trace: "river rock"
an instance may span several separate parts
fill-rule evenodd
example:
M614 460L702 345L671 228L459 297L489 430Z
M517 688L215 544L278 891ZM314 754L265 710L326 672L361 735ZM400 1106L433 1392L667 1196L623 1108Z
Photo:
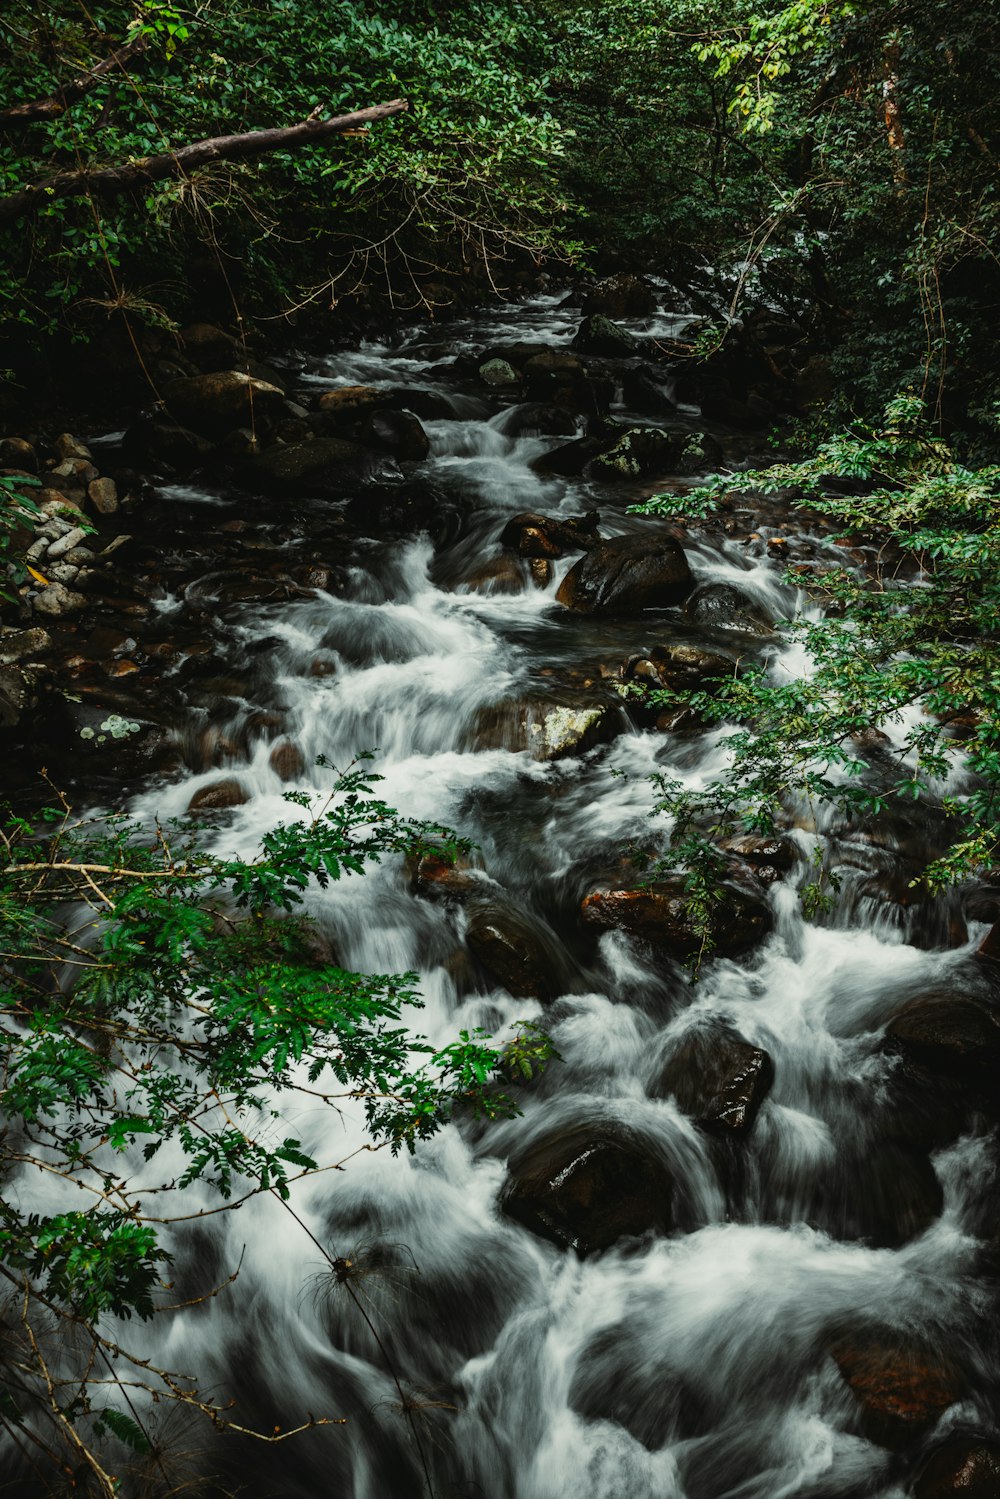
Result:
M373 412L361 427L359 437L364 444L381 452L388 452L403 461L421 461L427 457L430 451L430 441L419 419L409 411L384 410Z
M703 948L703 936L696 923L682 876L677 875L652 883L643 889L615 889L593 892L584 899L581 910L585 922L600 928L621 930L679 958L692 956ZM749 950L769 933L773 925L773 915L767 903L753 891L731 882L724 882L719 888L720 899L712 906L709 921L710 949L721 956L732 956Z
M586 318L572 341L572 348L584 354L599 355L608 358L632 358L640 347L640 339L614 322L604 314L596 313Z
M296 781L302 777L305 767L305 759L299 746L289 739L282 739L272 749L269 756L269 766L283 782Z
M741 1137L749 1134L762 1104L773 1083L775 1066L766 1051L749 1043L724 1021L711 1020L687 1031L671 1049L650 1091L653 1096L673 1096L680 1108L706 1130L720 1135Z
M531 512L522 512L508 521L500 535L501 544L528 558L560 558L567 552L591 550L603 541L597 530L599 519L597 512L591 512L586 516L561 518L544 516Z
M673 382L668 376L659 379L646 368L625 371L622 383L625 404L631 410L647 417L670 416L677 408Z
M99 477L90 482L87 491L88 499L91 507L97 514L112 514L118 510L118 491L114 480L109 477Z
M684 434L670 433L655 427L633 427L624 431L611 445L607 446L591 461L590 471L596 477L632 479L664 472L675 464L683 454L687 439Z
M71 433L64 433L57 436L52 443L53 450L60 462L73 461L92 462L93 456L91 450Z
M357 443L337 437L317 437L296 444L276 446L265 451L255 465L254 472L263 488L271 493L289 495L311 493L325 494L341 492L353 483L378 475L388 477L391 470L399 474L393 459L379 457Z
M181 328L177 336L185 357L203 373L209 373L229 370L241 361L241 347L237 338L213 324L198 323Z
M192 797L187 808L188 814L233 807L245 804L250 798L239 780L234 777L229 777L209 784L199 789Z
M597 416L607 411L615 396L615 381L607 375L587 369L581 357L567 351L551 351L532 357L524 367L525 392L530 401L556 406L585 416Z
M489 976L516 997L526 997L545 1001L554 997L559 987L554 968L554 954L549 951L536 926L526 916L508 906L489 901L471 909L466 932L467 946Z
M556 595L559 602L577 612L590 613L629 614L652 608L664 608L681 602L691 590L692 577L683 548L670 533L644 532L640 534L615 537L593 548L566 574Z
M963 1382L956 1368L933 1349L900 1342L892 1332L847 1338L835 1343L832 1352L841 1374L858 1401L861 1424L865 1435L876 1444L897 1450L907 1447L930 1429L945 1411L962 1397Z
M493 358L488 360L479 367L479 377L485 383L492 386L504 387L517 386L520 382L521 377L517 370L506 360L498 358Z
M604 446L599 438L591 436L583 436L541 454L531 462L531 469L542 475L554 474L563 477L574 477L582 475L590 463L604 451Z
M914 1499L1000 1499L1000 1444L983 1438L955 1435L934 1449L922 1462L913 1484Z
M582 305L584 312L590 314L602 314L609 318L643 318L652 315L657 310L657 297L653 289L638 277L629 273L619 273L600 280L586 292Z
M280 418L284 402L284 392L276 385L256 378L241 371L230 369L191 376L171 382L163 392L169 414L187 428L208 438L219 438L236 429L257 426L263 420Z
M760 835L748 834L721 841L720 847L751 870L755 877L763 884L773 884L792 870L798 854L791 840L780 835Z
M88 601L84 594L71 590L59 581L52 581L48 586L40 590L33 600L33 607L36 612L51 617L59 617L77 612L85 607Z
M319 411L353 421L376 410L393 404L392 395L383 389L360 385L347 385L324 391L318 398L317 407Z
M531 580L527 566L521 558L506 550L482 563L464 579L465 586L471 591L488 595L516 595L525 592Z
M691 595L685 607L685 616L692 622L704 628L738 632L762 638L773 636L775 627L774 622L763 607L748 594L732 584L718 583L701 586Z
M0 629L0 664L6 665L30 659L46 652L52 647L53 639L47 630L39 627L24 628Z
M507 436L515 438L535 436L563 436L572 438L577 432L577 422L570 412L556 405L533 402L512 408L505 422L504 431Z
M1000 1062L1000 1007L993 999L948 991L934 991L911 1001L895 1016L886 1029L886 1043L933 1070L978 1084L995 1083Z
M658 646L646 653L628 658L621 667L621 680L656 689L683 691L703 686L707 679L732 676L736 666L733 659L692 645L679 644L670 646Z
M432 900L443 900L461 903L470 896L476 894L482 895L486 876L471 870L467 860L458 857L451 859L439 854L427 853L415 860L410 869L411 888L416 895Z
M624 1129L610 1124L583 1123L565 1126L528 1145L510 1159L508 1178L500 1199L503 1211L539 1236L577 1252L582 1257L605 1250L624 1238L650 1233L669 1233L672 1227L673 1182L668 1171L652 1152Z
M0 439L0 467L14 469L32 475L38 472L38 459L36 451L32 443L22 437L12 436Z

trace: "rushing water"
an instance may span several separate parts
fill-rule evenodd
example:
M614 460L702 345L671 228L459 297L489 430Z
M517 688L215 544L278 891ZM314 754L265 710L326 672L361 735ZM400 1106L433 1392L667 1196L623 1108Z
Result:
M174 1319L160 1357L236 1397L241 1421L292 1426L308 1411L349 1422L263 1452L230 1439L192 1457L193 1467L257 1498L411 1499L424 1487L414 1425L437 1492L501 1499L826 1499L907 1493L906 1467L861 1431L855 1401L830 1353L831 1342L875 1323L891 1337L919 1336L962 1362L968 1394L938 1429L992 1430L992 1354L976 1280L976 1205L991 1169L989 1137L972 1133L937 1151L923 1171L885 1120L894 1063L879 1045L884 1024L912 994L966 985L978 927L961 947L933 947L920 914L870 895L878 848L846 865L839 905L821 924L804 922L795 893L819 837L836 835L857 854L856 830L818 829L804 814L791 832L803 858L771 891L776 929L749 958L708 963L699 984L618 933L591 940L578 924L578 904L634 841L653 836L651 771L665 766L693 786L725 769L725 731L667 735L623 719L611 743L550 763L511 743L517 705L650 646L693 638L675 610L617 619L569 614L553 598L568 557L545 588L509 594L468 586L514 512L572 515L599 508L604 535L651 524L624 512L633 492L537 475L530 461L563 439L509 436L510 415L481 391L440 380L441 358L515 337L566 343L577 320L545 300L506 316L312 363L302 382L400 385L445 396L454 414L426 422L433 449L424 471L442 493L475 500L449 540L376 544L341 592L245 611L237 632L308 767L321 755L343 767L358 751L377 747L383 798L407 815L449 823L478 844L477 863L553 955L562 995L546 1005L491 987L464 952L462 909L415 898L405 870L392 865L314 896L311 905L345 967L382 973L419 970L426 1007L413 1022L441 1042L466 1027L542 1019L561 1054L514 1121L446 1129L412 1158L368 1153L296 1190L294 1211L329 1251L369 1264L358 1289L382 1347L344 1294L321 1287L321 1257L300 1223L267 1197L211 1219L189 1239L180 1274L205 1285L242 1264L237 1287ZM556 1128L598 1119L625 1123L669 1169L676 1184L679 1229L580 1260L501 1214L497 1204L510 1152ZM748 1140L730 1148L712 1140L653 1086L667 1055L712 1016L772 1056L775 1080ZM761 543L691 533L687 546L697 580L735 581L778 618L804 607ZM225 765L250 794L217 834L228 849L250 854L267 827L292 815L264 733ZM363 1116L297 1105L288 1123L307 1151L327 1161L348 1157L364 1142ZM180 815L214 769L147 789L134 806L140 817ZM912 1194L937 1204L928 1224L903 1232ZM808 669L795 648L770 663L776 673ZM411 1422L403 1419L393 1372L416 1397ZM303 771L298 786L321 788L320 769Z

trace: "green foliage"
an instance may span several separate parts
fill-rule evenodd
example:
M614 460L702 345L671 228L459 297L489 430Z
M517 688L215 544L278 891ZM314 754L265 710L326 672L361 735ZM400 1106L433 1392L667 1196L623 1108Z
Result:
M0 474L0 600L14 601L13 587L24 581L27 576L21 548L17 545L18 537L23 535L31 524L40 517L40 511L30 496L30 489L40 487L39 479L27 475Z
M468 1029L442 1047L411 1031L407 1015L420 1005L415 975L362 975L342 969L302 909L315 894L389 856L427 852L448 858L467 845L444 829L403 819L372 793L375 777L360 764L337 776L325 797L287 796L300 816L266 834L255 857L241 861L206 852L191 827L157 828L153 837L123 819L77 825L60 815L48 832L9 816L0 841L0 980L4 1132L0 1170L10 1185L0 1216L0 1272L16 1295L23 1332L34 1351L21 1382L17 1419L48 1423L52 1452L80 1444L84 1421L92 1419L91 1468L106 1477L101 1434L133 1447L146 1437L130 1416L105 1408L98 1398L106 1381L93 1372L131 1365L130 1379L156 1399L181 1397L219 1424L219 1409L180 1376L149 1367L102 1328L105 1317L149 1319L172 1306L162 1277L172 1254L164 1231L192 1216L185 1193L198 1185L198 1217L206 1191L231 1208L265 1192L288 1206L294 1185L342 1163L315 1159L281 1123L286 1100L300 1095L333 1111L353 1102L365 1111L370 1149L412 1150L458 1110L496 1118L516 1111L497 1081L530 1078L552 1052L546 1035L529 1025L504 1045ZM22 1207L49 1182L62 1183L73 1208L43 1216ZM71 1337L79 1353L66 1370L51 1338ZM52 1358L62 1365L56 1396L44 1397ZM39 1344L36 1323L43 1313L51 1325ZM186 1287L194 1302L216 1288Z
M699 793L661 776L659 809L674 818L672 856L698 873L718 857L717 842L738 829L771 832L798 798L838 810L849 818L877 819L896 805L943 803L956 831L951 848L926 869L923 879L932 891L994 864L1000 852L1000 639L1000 465L968 469L929 430L919 398L906 394L891 402L879 427L859 425L820 444L814 456L761 471L722 476L688 496L660 495L639 509L656 514L703 513L725 495L797 491L800 505L843 523L845 537L860 536L877 548L877 563L862 570L832 569L809 580L794 572L789 580L816 591L829 611L820 619L801 618L786 625L786 637L805 646L810 670L792 680L762 667L722 679L684 698L705 720L735 725L726 743L732 762L725 775ZM865 745L881 725L898 725L890 774L867 759ZM821 883L806 892L815 908L822 900ZM957 778L960 790L945 790Z
M132 5L114 0L86 7L73 0L13 0L0 19L0 98L11 104L46 96L68 78L100 62L138 30L150 37L151 48L130 63L127 80L114 70L66 112L0 139L0 196L63 168L99 168L162 152L207 137L295 123L315 113L330 115L403 96L411 102L408 115L384 121L359 138L343 137L243 164L219 162L185 178L154 184L144 197L54 200L36 216L0 233L7 268L0 282L0 302L30 336L68 326L85 332L99 311L123 310L160 326L191 312L191 290L225 301L229 290L245 305L274 312L313 293L326 305L365 282L388 284L402 304L419 303L419 279L441 270L462 270L512 251L554 248L553 227L562 209L554 173L563 135L548 106L547 48L539 25L526 5L470 0L445 12L433 3L360 5L344 0L210 1L205 5L144 4L135 19Z

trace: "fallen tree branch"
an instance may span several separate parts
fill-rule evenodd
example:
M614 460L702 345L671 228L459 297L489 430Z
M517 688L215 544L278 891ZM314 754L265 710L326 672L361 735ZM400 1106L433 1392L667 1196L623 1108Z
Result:
M58 199L89 194L117 195L135 187L174 176L184 177L200 167L219 161L245 160L277 150L294 149L323 140L328 136L352 132L379 120L408 110L408 101L399 99L328 119L312 118L294 125L206 139L153 157L133 159L114 167L63 172L0 199L0 223L10 223L29 214L34 208Z
M94 88L116 68L124 70L129 61L147 50L149 43L148 36L139 36L105 59L88 72L77 76L45 98L23 103L0 111L0 130L6 131L25 128L32 123L56 118Z

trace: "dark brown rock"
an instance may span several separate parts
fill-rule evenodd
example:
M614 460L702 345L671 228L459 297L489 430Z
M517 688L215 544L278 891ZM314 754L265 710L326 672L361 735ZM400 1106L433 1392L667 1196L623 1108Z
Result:
M725 840L721 844L722 849L748 867L759 880L767 885L773 883L791 870L796 860L796 849L791 840L780 835L760 835L749 834Z
M147 411L141 415L125 433L122 446L127 458L141 468L166 466L171 469L183 472L192 468L207 457L213 450L212 442L166 415Z
M373 411L390 405L393 401L391 394L382 389L366 386L357 385L353 386L341 386L324 392L318 397L317 407L321 412L333 414L354 420L361 416L367 416Z
M625 1237L635 1237L649 1232L668 1233L672 1226L673 1182L664 1165L642 1144L624 1130L610 1125L581 1124L563 1128L528 1146L511 1158L508 1180L501 1197L502 1210L536 1234L585 1256L606 1249Z
M681 691L703 686L707 678L732 677L735 667L734 659L687 644L655 647L646 654L628 658L621 668L622 680L654 688Z
M914 1481L913 1489L914 1499L1000 1499L1000 1444L982 1438L955 1436L934 1449L921 1464Z
M871 1441L896 1450L905 1448L928 1431L945 1411L963 1397L963 1383L955 1366L929 1348L898 1342L890 1333L840 1340L831 1351L843 1377L859 1402L862 1429Z
M644 889L616 889L595 892L585 898L581 909L585 922L602 928L622 930L678 957L692 956L701 950L705 940L697 924L682 877L678 875L654 883ZM773 924L773 916L767 903L751 891L732 883L720 885L720 898L712 907L709 919L709 949L727 957L749 950L767 935Z
M389 453L403 461L423 461L431 451L429 439L418 417L407 411L383 410L375 412L369 416L360 429L359 437L364 444L381 452Z
M576 563L563 580L557 593L558 602L577 612L636 613L646 609L667 607L681 602L692 588L692 577L683 548L673 536L666 533L647 532L643 534L620 536L601 543Z
M748 1135L774 1079L774 1064L766 1051L749 1043L723 1021L712 1021L687 1032L670 1052L651 1090L654 1096L673 1096L681 1109L705 1129L721 1135L742 1136Z
M505 434L510 437L543 436L554 436L575 437L578 425L570 412L555 405L534 402L522 405L512 409L504 427Z
M595 477L630 480L651 475L662 475L678 464L688 443L688 435L668 432L658 427L637 426L617 429L606 434L601 452L590 461L590 473Z
M284 393L278 386L255 378L239 370L229 369L187 377L170 383L163 392L168 411L180 424L206 437L219 438L238 428L254 428L263 419L280 417L284 404Z
M269 765L282 781L289 782L300 779L305 769L304 757L299 746L289 739L283 739L274 746L269 756Z
M437 854L424 854L414 862L410 870L411 886L414 894L433 900L441 899L462 902L469 896L483 891L484 877L471 872L468 862L459 857L453 860Z
M595 313L585 318L572 343L573 349L586 354L602 356L606 358L632 358L640 347L637 337L602 313Z
M318 437L300 443L272 447L263 454L255 465L254 472L264 489L274 494L328 493L341 491L355 481L367 478L378 472L384 474L388 465L395 467L392 459L381 458L358 444L345 439L333 437Z
M741 589L731 584L719 583L703 586L691 595L685 607L685 615L693 622L705 628L737 632L763 638L771 636L774 632L774 622L760 604Z
M490 977L516 997L529 997L541 1000L551 999L558 991L558 982L554 971L553 956L547 949L536 927L520 913L506 906L491 902L477 906L470 913L466 934L468 947Z
M911 1000L887 1026L886 1039L889 1044L932 1069L981 1083L995 1080L1000 1062L1000 1006L984 997L939 991Z
M580 517L559 518L543 516L532 512L524 512L513 517L505 526L500 535L500 543L529 558L555 558L563 556L566 552L591 550L603 540L597 530L599 518L596 512Z
M241 783L234 776L210 784L203 787L193 795L187 809L189 814L237 806L247 803L248 796Z

